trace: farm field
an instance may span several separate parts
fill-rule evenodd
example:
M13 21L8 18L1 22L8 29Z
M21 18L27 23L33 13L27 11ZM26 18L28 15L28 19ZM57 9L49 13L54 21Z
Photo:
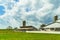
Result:
M60 34L50 34L38 33L31 33L19 32L15 32L11 30L0 30L0 40L60 40Z

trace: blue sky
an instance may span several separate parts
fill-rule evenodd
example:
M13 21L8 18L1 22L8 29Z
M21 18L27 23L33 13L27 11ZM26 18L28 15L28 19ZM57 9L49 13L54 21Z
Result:
M52 22L53 22L53 17L56 15L58 15L60 19L60 0L8 0L10 1L6 0L0 0L0 27L1 29L6 28L9 26L12 26L14 29L14 27L18 27L22 26L22 21L25 20L26 20L27 24L25 25L31 25L37 27L35 28L39 28L41 24L48 24Z
M4 6L0 6L0 15L2 15L6 12L5 11L4 8L5 10Z

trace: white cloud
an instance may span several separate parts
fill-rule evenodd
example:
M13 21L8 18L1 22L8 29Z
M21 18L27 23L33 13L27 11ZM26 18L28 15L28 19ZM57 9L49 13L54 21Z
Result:
M14 26L14 27L19 25L19 22L13 18L11 18L8 20L11 25Z
M49 0L20 0L19 2L14 4L13 8L11 10L6 9L6 13L4 15L0 16L0 18L2 18L3 20L6 19L6 21L8 21L10 24L14 26L18 26L18 25L20 26L19 24L20 22L17 21L17 20L16 21L14 17L16 17L17 15L20 15L20 17L18 18L23 19L21 20L22 21L22 20L26 20L29 15L35 15L37 19L41 21L41 20L44 20L41 18L45 16L52 10L53 7L53 4L49 3ZM31 25L35 25L36 26L35 24L37 24L37 26L39 25L40 26L41 23L38 21L39 22L31 21L31 20L27 20L27 21L29 21L29 24L28 25L31 24ZM28 12L26 12L25 8L26 9L26 7L30 7L31 8L31 11ZM36 4L37 4L37 6L41 5L41 8L40 7L36 7ZM19 11L18 14L17 11ZM13 2L13 1L10 1ZM40 2L42 2L40 3ZM40 4L38 5L38 4ZM8 19L10 19L8 20ZM38 2L39 2L39 3ZM6 7L7 7L7 6ZM38 8L38 9L37 9ZM21 14L21 15L20 14Z
M54 10L55 15L60 15L60 5L58 8Z

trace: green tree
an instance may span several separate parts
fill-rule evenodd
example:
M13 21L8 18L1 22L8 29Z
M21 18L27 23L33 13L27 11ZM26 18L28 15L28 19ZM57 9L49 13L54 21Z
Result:
M7 29L12 29L12 27L10 26L8 26Z

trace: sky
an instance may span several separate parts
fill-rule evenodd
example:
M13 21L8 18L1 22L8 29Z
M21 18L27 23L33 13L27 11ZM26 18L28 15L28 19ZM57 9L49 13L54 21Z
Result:
M4 29L8 27L8 26L12 26L14 29L14 27L18 27L18 29L21 25L22 27L22 21L26 20L24 21L26 21L26 25L30 25L29 26L31 25L37 28L39 28L41 24L48 24L53 22L53 17L56 15L58 15L60 19L60 0L0 0L0 29Z

